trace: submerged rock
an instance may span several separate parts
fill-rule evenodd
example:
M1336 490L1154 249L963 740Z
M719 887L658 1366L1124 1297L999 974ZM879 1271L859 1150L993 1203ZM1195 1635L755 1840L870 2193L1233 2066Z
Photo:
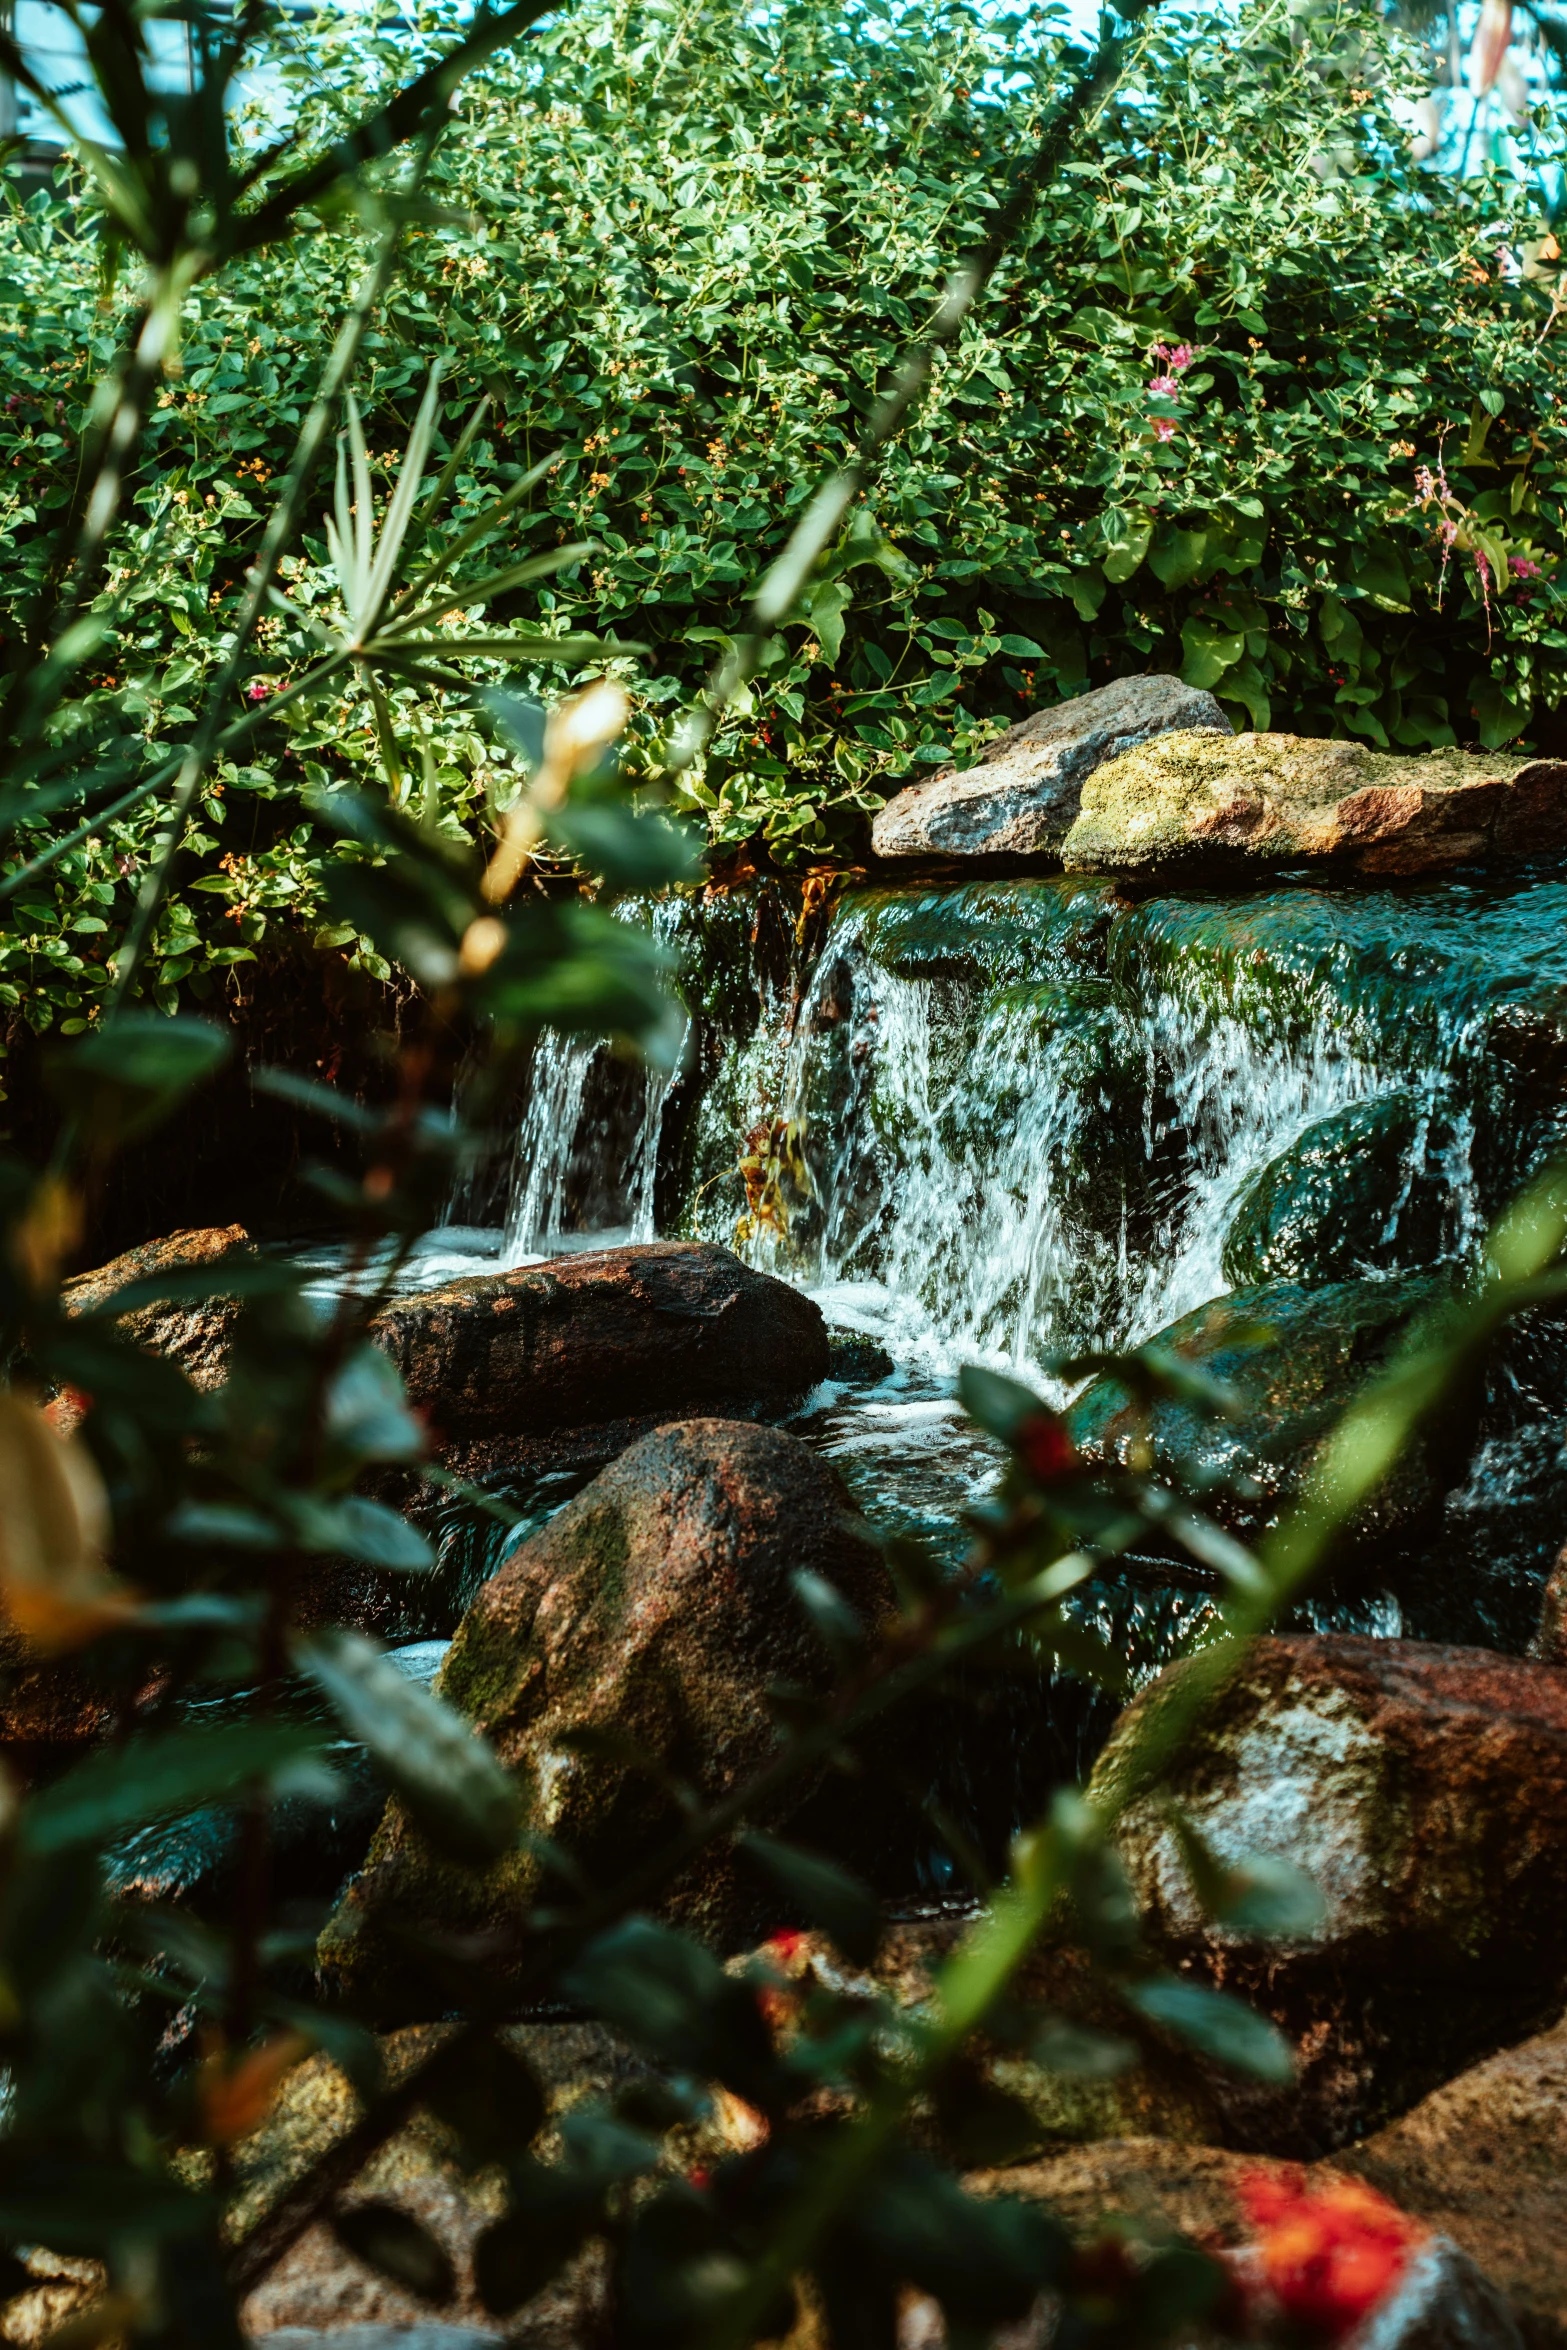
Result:
M1363 2144L1345 2150L1339 2164L1460 2245L1509 2297L1530 2350L1560 2350L1567 2341L1567 2231L1563 2227L1563 2181L1567 2174L1567 2022L1469 2069Z
M1248 1183L1238 1202L1224 1245L1225 1279L1238 1286L1281 1278L1324 1283L1370 1272L1381 1276L1425 1267L1459 1251L1465 1202L1459 1198L1443 1149L1454 1142L1453 1120L1406 1088L1374 1100L1353 1103L1312 1125Z
M1311 1284L1282 1280L1237 1290L1182 1318L1151 1341L1230 1389L1239 1416L1217 1420L1186 1401L1162 1395L1143 1416L1126 1388L1109 1375L1094 1379L1066 1414L1074 1444L1092 1463L1126 1458L1145 1433L1156 1473L1171 1476L1187 1463L1229 1481L1204 1495L1204 1506L1238 1536L1256 1541L1308 1486L1322 1443L1360 1389L1393 1355L1412 1322L1445 1294L1441 1277ZM1436 1520L1446 1488L1461 1471L1463 1455L1454 1451L1455 1414L1411 1444L1359 1515L1347 1541L1352 1549L1381 1553L1407 1543Z
M664 1241L611 1248L500 1273L469 1276L389 1305L370 1334L401 1370L411 1401L428 1413L446 1457L454 1444L502 1457L508 1440L626 1420L639 1422L707 1409L740 1409L803 1394L828 1373L826 1326L817 1305L780 1280L745 1266L729 1249L710 1243Z
M1488 859L1513 860L1567 847L1567 763L1440 750L1417 756L1378 753L1357 742L1256 733L1217 739L1208 731L1167 733L1097 767L1083 788L1081 812L1060 850L1068 872L1112 871L1139 875L1256 870L1311 861L1378 875L1420 874Z
M1079 814L1085 781L1101 763L1172 729L1205 729L1228 736L1229 723L1214 697L1167 674L1126 678L1029 716L986 746L977 765L960 772L950 766L896 794L878 814L872 828L873 852L883 858L1044 855L1056 857Z
M1145 1741L1156 1738L1199 1660L1173 1664L1125 1710L1093 1774L1092 1795L1123 1806L1116 1836L1156 1952L1252 1999L1278 2021L1297 2049L1298 2085L1286 2093L1226 2089L1227 2138L1278 2152L1320 2155L1375 2127L1475 2058L1559 2008L1567 1975L1567 1675L1486 1650L1342 1637L1259 1639L1167 1762L1145 1779ZM1316 1883L1325 1911L1315 1932L1280 1943L1213 1923L1198 1906L1169 1816L1175 1803L1227 1865L1266 1855L1302 1867Z
M779 1681L823 1690L831 1681L826 1653L793 1588L801 1571L824 1578L868 1622L892 1601L880 1553L851 1511L835 1472L798 1440L776 1429L713 1419L665 1426L620 1456L489 1579L459 1629L437 1686L486 1734L525 1787L528 1829L568 1847L593 1881L606 1884L650 1853L679 1817L664 1785L624 1757L628 1740L711 1798L738 1784L767 1758L776 1738L765 1692ZM466 1869L429 1850L394 1804L320 1944L321 1967L357 2004L385 2015L417 2014L443 2002L381 1925L391 1918L441 1935L494 1934L503 1952L541 1881L537 1853L520 1849L486 1872ZM709 1851L661 1897L666 1913L729 1945L768 1930L777 1899L741 1876L727 1852ZM812 1792L809 1783L791 1788L786 1808L796 1813ZM615 1745L573 1746L569 1733L596 1733Z

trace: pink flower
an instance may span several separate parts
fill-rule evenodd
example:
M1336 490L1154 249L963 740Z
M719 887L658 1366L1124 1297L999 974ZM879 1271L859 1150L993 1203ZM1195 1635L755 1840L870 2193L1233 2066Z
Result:
M1514 556L1509 559L1509 568L1515 579L1527 582L1540 578L1542 574L1541 568L1537 563L1525 558Z
M1179 387L1173 376L1167 374L1157 376L1150 381L1148 389L1151 394L1174 400L1179 396Z
M1437 485L1431 469L1427 466L1423 465L1417 468L1415 476L1415 486L1417 495L1422 501L1433 499L1437 496Z
M1165 361L1170 375L1175 376L1185 372L1193 364L1195 353L1192 347L1184 344L1172 348L1157 342L1153 347L1154 355Z
M1175 437L1177 428L1173 420L1161 417L1149 418L1151 432L1157 442L1167 443Z
M246 699L253 704L259 704L270 697L274 689L267 681L257 679L252 681L246 690Z

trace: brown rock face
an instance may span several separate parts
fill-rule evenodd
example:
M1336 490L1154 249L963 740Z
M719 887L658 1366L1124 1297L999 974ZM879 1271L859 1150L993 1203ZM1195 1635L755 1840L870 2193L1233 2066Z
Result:
M1332 1637L1259 1640L1178 1751L1144 1784L1139 1749L1193 1666L1173 1665L1127 1707L1094 1773L1093 1794L1126 1803L1117 1834L1155 1949L1252 1999L1279 2022L1296 2046L1299 2086L1282 2097L1225 2090L1230 2141L1290 2154L1325 2153L1412 2103L1464 2063L1556 2011L1567 1974L1567 1675L1490 1651L1411 1642ZM1295 1943L1264 1943L1208 1921L1192 1893L1165 1807L1172 1798L1227 1863L1265 1855L1292 1862L1313 1876L1326 1908L1317 1932Z
M455 1447L468 1469L483 1469L515 1439L615 1424L602 1451L618 1449L659 1419L700 1408L743 1409L805 1392L828 1372L828 1343L818 1307L783 1282L745 1266L727 1249L708 1243L655 1242L599 1251L504 1273L475 1275L392 1302L371 1332L403 1374L411 1399L427 1411L449 1458ZM239 1304L217 1299L146 1306L122 1320L131 1340L176 1361L198 1388L220 1385ZM242 1226L180 1233L136 1249L67 1286L74 1311L101 1311L117 1290L150 1275L218 1263L251 1245Z
M1439 751L1419 756L1378 754L1359 743L1254 733L1220 740L1207 732L1161 732L1160 736L1097 766L1083 788L1081 810L1060 850L1067 871L1215 875L1307 862L1384 876L1423 873L1483 860L1505 861L1567 846L1567 763Z
M728 1250L710 1243L654 1242L584 1254L499 1274L464 1277L438 1290L394 1302L373 1326L372 1335L402 1372L411 1400L427 1409L442 1439L471 1445L611 1422L756 1403L805 1392L827 1373L826 1329L817 1306L782 1282L745 1266Z
M1491 2058L1443 2086L1395 2124L1341 2155L1338 2162L1413 2214L1453 2238L1507 2294L1530 2350L1560 2350L1567 2341L1567 2228L1563 2225L1567 2174L1567 2023Z
M711 1797L730 1789L767 1759L776 1738L763 1693L778 1680L822 1688L829 1678L826 1656L792 1588L801 1569L825 1577L870 1622L891 1603L884 1567L830 1468L798 1440L776 1429L701 1419L662 1428L620 1456L489 1579L459 1629L437 1685L487 1735L526 1788L527 1827L568 1847L595 1882L608 1883L650 1854L677 1817L663 1788L615 1755L574 1750L565 1733L593 1729L631 1740ZM390 2016L428 2012L432 1997L379 1928L389 1916L448 1933L512 1933L539 1885L538 1859L522 1849L485 1872L467 1870L430 1852L394 1804L321 1944L322 1968L358 2001ZM732 1946L770 1930L777 1898L741 1879L725 1854L707 1853L668 1889L662 1904L671 1915ZM793 1788L786 1809L797 1812L811 1788Z
M153 1303L121 1318L121 1333L136 1344L175 1361L197 1388L211 1391L222 1383L232 1330L240 1309L236 1300L217 1298ZM250 1236L242 1225L184 1230L132 1249L99 1269L75 1277L65 1285L65 1303L71 1312L102 1312L117 1292L144 1278L218 1264L226 1258L250 1253Z
M1229 724L1214 697L1169 675L1146 675L1120 680L1030 716L988 744L976 766L960 772L950 766L896 794L875 819L871 838L876 855L887 858L963 856L1057 856L1079 813L1085 781L1100 764L1171 729L1207 730L1229 737Z

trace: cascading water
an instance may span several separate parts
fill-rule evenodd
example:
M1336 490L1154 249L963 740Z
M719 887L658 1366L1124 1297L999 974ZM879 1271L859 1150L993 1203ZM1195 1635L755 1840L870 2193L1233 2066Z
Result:
M982 1359L1050 1385L1053 1358L1142 1341L1233 1286L1272 1280L1378 1282L1472 1258L1488 1218L1567 1126L1567 884L1528 877L1391 891L1296 887L1127 901L1107 882L1044 879L849 893L807 953L767 894L666 900L653 919L682 956L690 1024L685 1068L671 1077L559 1039L540 1046L518 1141L503 1260L662 1232L725 1240L816 1295L831 1325L866 1342L795 1423L836 1458L867 1512L957 1554L964 1511L995 1474L997 1454L958 1411L954 1375L965 1360ZM1301 1620L1522 1644L1541 1567L1567 1519L1555 1354L1516 1348L1498 1372L1471 1458L1458 1466L1422 1590L1367 1588L1314 1601ZM1203 1594L1130 1578L1099 1589L1091 1610L1142 1669L1160 1663L1209 1605ZM769 1177L748 1205L738 1163L745 1152Z

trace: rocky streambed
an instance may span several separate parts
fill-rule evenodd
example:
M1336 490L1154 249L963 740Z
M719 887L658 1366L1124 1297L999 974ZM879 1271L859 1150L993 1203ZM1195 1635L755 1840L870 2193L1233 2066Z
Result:
M768 1681L820 1677L789 1583L804 1564L876 1612L886 1572L864 1520L956 1558L999 1455L956 1408L956 1369L975 1359L1029 1378L1063 1406L1081 1452L1113 1463L1130 1432L1125 1391L1064 1372L1064 1358L1156 1339L1239 1397L1221 1428L1169 1400L1154 1411L1153 1455L1224 1471L1228 1529L1255 1541L1310 1478L1326 1433L1429 1302L1473 1266L1489 1219L1567 1139L1567 772L1540 761L1375 761L1355 745L1227 744L1189 691L1107 691L1002 741L984 767L906 793L877 825L883 868L818 903L771 882L683 897L648 912L683 953L688 1049L674 1080L553 1040L535 1055L512 1168L458 1200L378 1334L432 1423L438 1455L511 1514L422 1497L440 1563L418 1583L335 1566L321 1596L441 1683L544 1793L537 1825L611 1871L658 1827L660 1792L559 1741L576 1722L631 1736L718 1793L756 1762ZM1174 1971L1242 1990L1291 2040L1297 2088L1247 2092L1144 2032L1139 2070L1104 2082L993 2059L1037 2120L1037 2141L1006 2187L1064 2204L1223 2215L1238 2158L1291 2158L1381 2184L1502 2287L1441 2340L1567 2342L1567 2273L1555 2196L1567 2143L1567 1681L1557 1554L1567 1536L1567 1332L1543 1309L1517 1326L1355 1523L1327 1581L1257 1650L1163 1784L1129 1803L1120 1838L1156 1950ZM1075 1603L1126 1658L1137 1694L1127 1715L1042 1669L918 1719L895 1763L993 1858L1063 1776L1112 1787L1137 1722L1169 1700L1214 1600L1201 1568L1149 1544ZM300 1839L336 1905L321 1963L402 2045L436 2027L440 1996L375 1929L381 1896L491 1932L530 1894L529 1859L476 1876L428 1853L368 1784ZM854 1861L898 1915L878 1978L911 2000L962 1923L952 1867L911 1806L810 1783L779 1821ZM1173 1798L1222 1857L1304 1862L1324 1895L1322 1920L1281 1945L1197 1917L1170 1839ZM412 2314L308 2241L257 2299L256 2330ZM444 2230L461 2277L482 2200L416 2131L369 2182ZM343 2079L316 2058L251 2166L261 2204L346 2109ZM763 1890L727 1861L675 1888L673 1911L738 1952L776 1923ZM577 2024L518 2022L564 2106L629 2060ZM222 1841L125 1855L124 1884L201 1905L222 1882ZM137 1334L204 1382L222 1373L223 1308L144 1312ZM33 1721L17 1661L12 1739L35 1763L96 1732L90 1706ZM583 2270L524 2340L591 2339L594 2279ZM1056 2009L1096 2021L1091 1986L1047 1949L1032 1987ZM77 1290L92 1311L149 1258L138 1251ZM165 1244L193 1257L257 1246L236 1227ZM323 1293L346 1276L327 1246L309 1260ZM497 2331L461 2294L447 2315ZM805 1940L800 1966L840 1963Z

